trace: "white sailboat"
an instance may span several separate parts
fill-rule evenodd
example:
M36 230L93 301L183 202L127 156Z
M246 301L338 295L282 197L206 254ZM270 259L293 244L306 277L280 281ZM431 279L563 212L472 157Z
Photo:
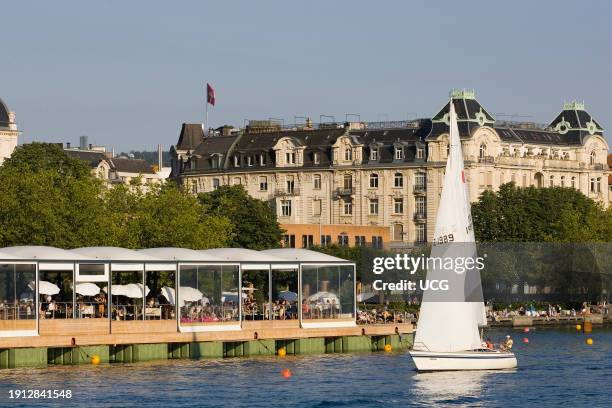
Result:
M483 348L478 326L486 326L486 319L479 271L475 268L463 271L442 269L434 263L434 267L427 269L427 280L445 279L449 281L450 290L446 292L425 290L423 296L413 349L410 353L418 371L475 370L509 369L517 366L517 360L513 353ZM465 182L463 158L455 110L452 98L449 105L450 130L449 135L450 146L436 223L431 258L476 258L476 248L471 213L470 203Z

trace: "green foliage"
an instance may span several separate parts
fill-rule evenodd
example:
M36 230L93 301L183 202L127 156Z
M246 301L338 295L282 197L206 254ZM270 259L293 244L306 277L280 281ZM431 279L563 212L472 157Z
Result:
M87 163L67 156L58 145L34 143L22 146L0 168L0 247L19 245L46 245L64 248L71 248L87 246L117 246L136 248L171 246L201 249L229 245L233 236L232 225L226 216L205 214L197 199L173 184L167 184L162 187L148 186L147 193L134 186L117 185L107 188L93 176Z
M573 188L554 187L550 188L537 188L533 187L519 188L512 183L501 185L498 192L485 191L480 197L479 201L472 206L472 210L476 239L483 242L607 242L612 235L612 212L603 210L598 204Z
M214 191L200 194L198 199L202 206L204 215L219 217L226 217L232 222L234 235L230 243L231 247L239 247L258 250L262 249L279 247L283 231L278 222L274 209L264 201L251 197L241 185L223 186Z

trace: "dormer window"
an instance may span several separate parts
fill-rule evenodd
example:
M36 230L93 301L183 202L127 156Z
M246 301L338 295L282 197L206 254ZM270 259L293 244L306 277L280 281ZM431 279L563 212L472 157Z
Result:
M484 159L487 155L487 149L486 144L481 144L479 148L479 158Z
M377 147L373 147L370 152L370 160L375 161L377 161L379 157L379 151Z
M253 166L253 157L249 155L248 157L247 155L247 166Z
M266 158L265 154L261 153L263 154L260 154L259 159L260 166L265 166L266 164Z
M313 152L313 163L316 164L320 164L320 153L318 152Z
M592 165L596 164L597 160L596 156L596 152L595 151L591 151L590 156L590 164Z
M394 156L396 160L400 160L404 159L404 148L401 146L395 146Z
M239 156L236 155L232 158L234 158L233 163L234 161L234 167L240 167L240 160Z
M417 146L415 158L419 159L423 159L424 157L424 148L421 146Z
M220 164L220 159L218 155L215 155L211 157L211 167L214 169L218 169Z
M353 157L352 153L352 149L350 148L346 148L344 153L344 157L345 161L352 161L352 157Z
M286 153L286 164L295 164L295 153Z

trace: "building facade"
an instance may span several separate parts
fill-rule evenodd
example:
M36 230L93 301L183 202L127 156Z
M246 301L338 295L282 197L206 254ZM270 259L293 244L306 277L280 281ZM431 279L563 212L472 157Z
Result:
M7 105L0 98L0 166L6 158L10 157L18 143L19 132L15 120L15 113L9 109Z
M398 248L429 242L432 238L448 150L448 102L433 118L391 123L355 123L319 125L316 129L309 123L287 130L269 123L265 126L249 127L231 135L205 136L200 124L184 124L176 146L172 147L172 177L188 187L195 194L213 190L222 185L243 185L251 196L273 203L282 227L286 230L285 245L299 247L333 244ZM500 185L511 181L520 186L556 186L573 187L604 205L608 204L608 145L603 136L603 129L578 102L565 104L560 114L546 126L529 123L498 122L477 101L473 91L452 92L451 100L457 113L470 197L474 202L485 189L496 190Z

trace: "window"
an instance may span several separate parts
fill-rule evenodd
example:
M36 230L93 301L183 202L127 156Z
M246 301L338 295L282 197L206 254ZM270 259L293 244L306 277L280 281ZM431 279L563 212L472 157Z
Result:
M383 243L382 236L372 236L372 247L376 249L382 249L383 245Z
M395 146L394 156L396 160L400 160L404 158L404 150L402 146Z
M314 152L313 155L313 163L316 164L320 164L320 153L318 152Z
M338 245L341 246L348 246L349 244L349 239L348 235L344 234L339 235L338 238Z
M560 185L561 187L565 187L565 176L561 176L560 181Z
M289 193L293 193L295 185L294 184L294 180L293 176L288 176L286 180L286 192Z
M352 189L352 175L348 174L345 174L343 178L343 185L344 189L348 190Z
M479 148L479 158L484 159L487 155L487 149L486 144L481 144Z
M527 175L525 174L523 174L522 179L522 185L523 187L527 187L528 183L527 185Z
M251 155L247 156L247 166L253 166L253 156L249 156Z
M550 187L554 187L554 177L555 176L551 175L549 181L549 185Z
M403 186L403 175L400 173L395 173L394 178L394 187L397 188L402 188Z
M261 153L263 154L260 154L259 158L260 166L265 166L266 164L266 158L265 154Z
M424 224L417 224L416 227L416 242L422 243L426 242L426 225Z
M590 156L590 163L591 165L596 164L597 160L596 156L596 152L595 151L591 151Z
M393 227L393 240L396 241L403 241L403 236L404 234L403 229L403 225L401 224L394 224Z
M362 247L366 245L366 243L365 236L355 236L355 246Z
M331 241L331 235L321 235L321 246L330 246L332 242Z
M424 154L424 148L421 146L417 146L415 158L418 159L423 159L425 155Z
M370 199L369 204L369 214L373 215L377 215L379 211L379 200L377 199Z
M302 248L309 248L313 246L314 245L313 236L314 235L302 235Z
M372 174L370 175L369 184L370 188L378 188L378 175L376 174Z
M281 210L282 216L291 216L291 200L282 200L281 203Z
M284 247L295 248L295 235L292 235L286 234L284 235L283 236L283 245Z
M344 157L345 161L352 161L352 148L348 147L350 148L346 148L344 152Z
M211 167L214 169L218 169L219 167L220 160L218 155L215 155L211 157Z
M397 214L402 214L403 212L403 205L404 201L403 198L397 198L395 199L394 200L394 213Z
M601 178L598 177L597 180L597 192L600 193L601 193Z
M318 199L314 199L313 202L313 216L321 216L322 210L322 200Z
M345 200L343 205L344 215L352 215L352 201L350 200Z
M415 174L415 189L418 190L425 190L426 188L426 174L421 172Z
M417 215L425 216L426 212L426 198L421 196L417 197L416 196L415 207L415 211Z
M286 153L286 164L295 164L295 153Z
M596 190L595 182L595 178L591 178L590 181L590 192L594 193Z
M240 167L240 160L239 156L235 156L233 157L234 159L234 167Z
M370 152L370 160L375 161L377 161L379 156L379 152L377 147L373 147Z
M576 188L576 179L575 177L571 177L571 186L572 188Z
M268 190L268 186L267 177L265 176L261 176L259 182L259 187L260 191L266 191Z
M220 180L217 178L213 178L212 182L213 188L213 190L217 190L220 186Z
M321 188L321 175L317 174L316 173L313 177L313 188L317 190L320 190Z

